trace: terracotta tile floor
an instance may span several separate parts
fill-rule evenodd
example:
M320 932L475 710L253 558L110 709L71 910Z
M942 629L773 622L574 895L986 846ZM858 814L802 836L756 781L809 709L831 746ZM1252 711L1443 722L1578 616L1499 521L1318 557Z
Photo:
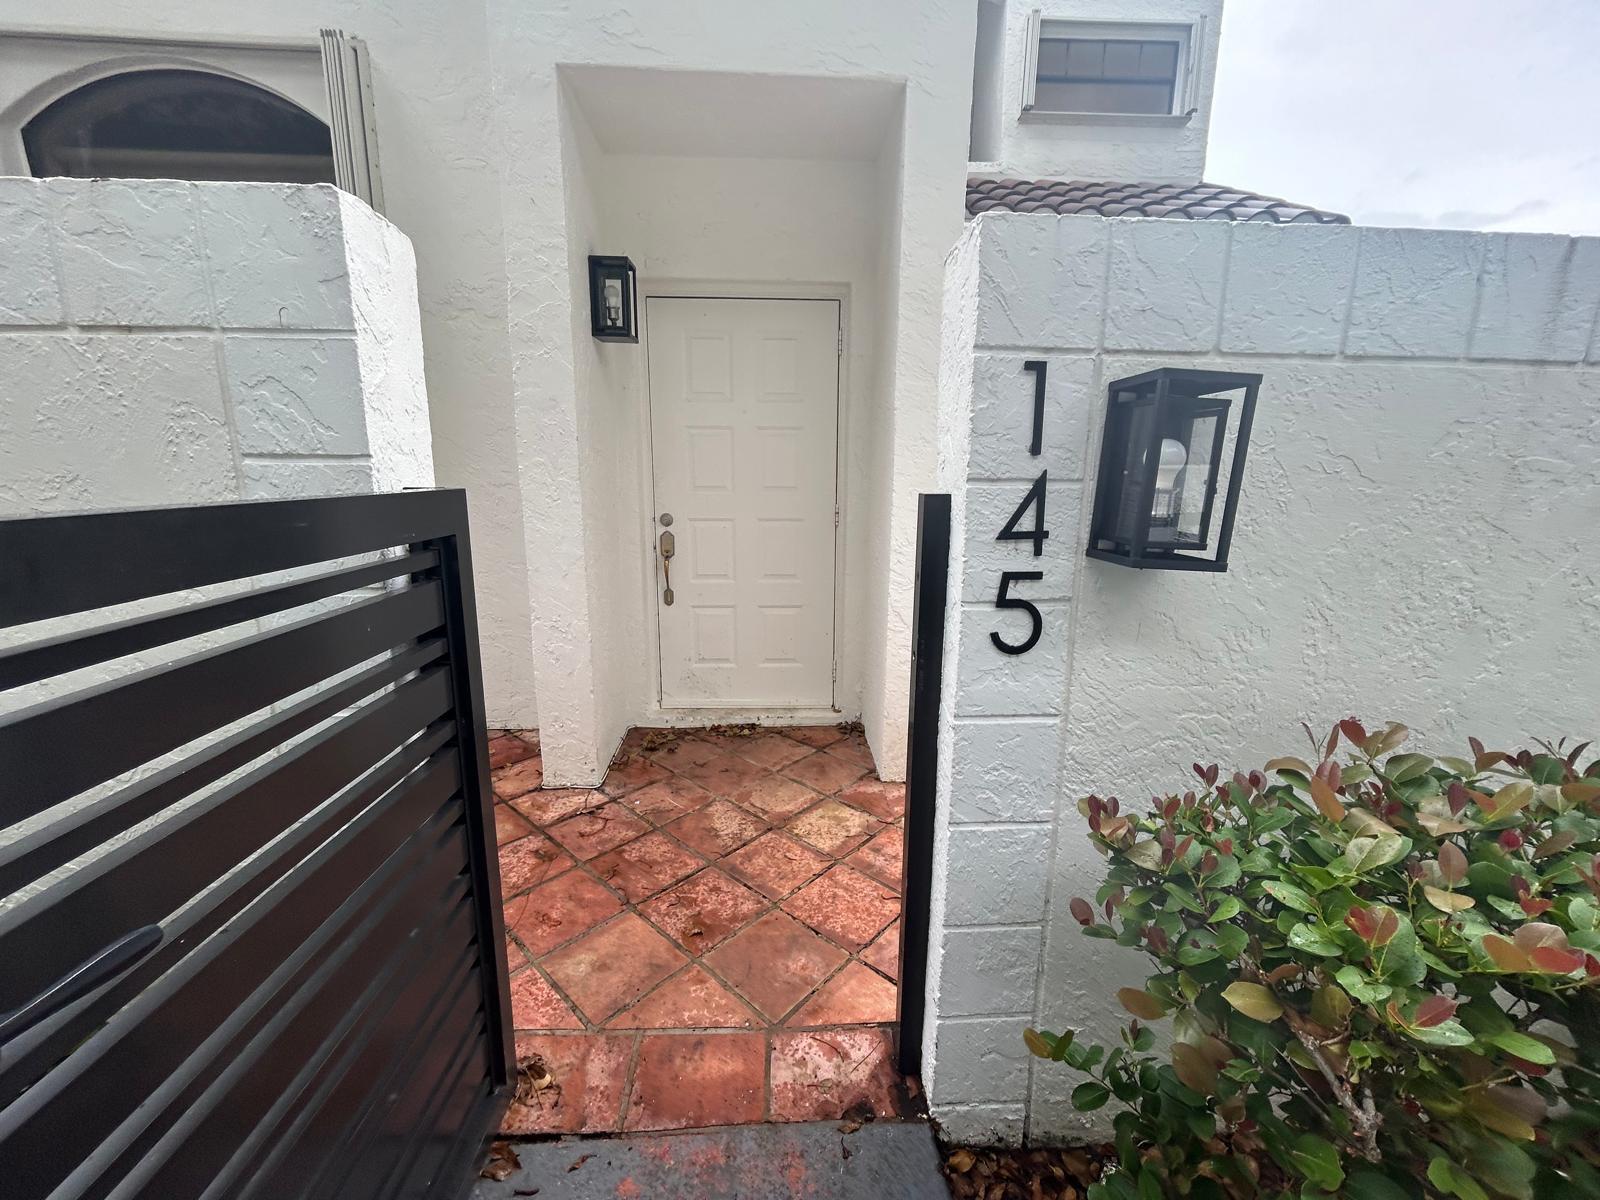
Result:
M493 731L490 746L518 1058L540 1055L553 1082L507 1115L506 1132L518 1134L676 1129L757 1122L835 1119L848 1112L890 1116L905 1109L906 1089L891 1060L897 977L904 787L878 780L863 736L834 726L744 732L632 730L600 789L544 789L537 733Z

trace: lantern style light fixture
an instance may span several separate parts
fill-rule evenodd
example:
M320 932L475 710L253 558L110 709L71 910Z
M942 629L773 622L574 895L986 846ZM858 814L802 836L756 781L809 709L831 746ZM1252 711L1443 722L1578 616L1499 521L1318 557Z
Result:
M631 260L624 256L590 255L588 259L592 333L596 340L633 343L638 342L637 321L636 273Z
M1165 367L1110 384L1087 556L1141 569L1225 571L1261 375ZM1226 492L1220 515L1214 503L1222 476L1231 416L1233 420L1233 452L1226 473Z

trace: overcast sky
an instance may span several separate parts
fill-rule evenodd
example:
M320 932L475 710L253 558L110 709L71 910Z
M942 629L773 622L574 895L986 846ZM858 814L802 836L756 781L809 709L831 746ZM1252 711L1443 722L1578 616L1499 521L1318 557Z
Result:
M1600 0L1226 0L1206 179L1341 212L1367 224L1600 234Z

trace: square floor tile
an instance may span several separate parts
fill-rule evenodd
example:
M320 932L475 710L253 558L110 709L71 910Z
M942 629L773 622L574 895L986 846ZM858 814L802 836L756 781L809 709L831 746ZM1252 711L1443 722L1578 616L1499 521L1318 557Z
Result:
M702 960L720 977L754 1005L768 1020L779 1021L846 959L843 952L782 912L771 912L704 955Z
M548 831L551 836L576 857L586 861L604 853L650 830L650 826L628 809L615 802L610 802L597 809L571 817L550 827Z
M610 1131L619 1128L628 1067L636 1040L636 1035L547 1034L516 1037L516 1051L519 1064L538 1054L552 1083L534 1095L527 1106L513 1102L501 1124L502 1131L513 1135Z
M544 977L532 966L510 976L510 990L514 1028L520 1030L582 1029L582 1022Z
M609 1022L610 1028L653 1029L677 1029L750 1028L758 1025L758 1019L750 1008L700 966L694 964L667 980L635 1005L622 1011Z
M740 788L751 784L767 773L766 769L724 751L716 751L715 756L702 763L684 765L677 773L719 796L728 796Z
M819 793L799 783L771 773L766 773L734 790L729 799L771 823L779 823L815 803L819 798Z
M874 818L833 798L827 798L812 808L789 820L785 827L788 833L830 856L839 857L863 843L880 825Z
M775 731L756 735L730 747L731 751L738 756L757 765L770 769L777 769L808 755L812 749Z
M530 888L551 880L572 865L573 858L542 833L531 833L526 837L510 842L499 848L502 897L508 899Z
M891 980L898 980L900 922L896 919L859 955L861 961L880 972Z
M828 859L814 850L777 831L771 831L729 855L719 864L732 875L772 900L782 899L820 872L830 863Z
M534 791L512 800L513 807L540 828L546 828L579 813L600 807L606 803L607 798L599 790L579 788L563 788Z
M874 768L875 762L870 748L863 734L853 733L828 746L825 751L832 756L840 758L869 770Z
M630 791L651 783L657 782L669 776L669 771L642 755L628 755L619 762L612 763L602 784L602 790L612 797L619 797Z
M505 926L534 956L540 956L620 912L624 906L616 895L579 870L570 871L505 904Z
M675 736L673 741L658 749L645 752L653 761L675 772L682 773L689 769L714 760L722 753L718 749L685 733Z
M901 783L889 783L872 777L856 782L838 793L838 798L851 806L860 809L885 822L899 820L905 813L905 785Z
M492 790L498 799L509 799L517 797L540 787L543 779L542 759L535 754L520 759L512 760L511 764L494 770L491 775Z
M717 1034L648 1035L642 1039L625 1124L627 1130L679 1129L760 1122L764 1111L766 1054L764 1037L758 1033L721 1033Z
M783 909L852 951L864 948L893 920L900 915L900 897L876 881L840 863L784 902Z
M609 886L622 893L630 903L637 904L700 869L705 863L663 832L652 832L592 860L589 867Z
M640 912L692 953L697 954L719 943L763 909L767 902L759 895L714 867L705 870L657 896L640 906Z
M714 799L713 794L680 776L671 775L659 782L650 784L624 795L621 802L644 818L659 826L704 806Z
M857 850L848 856L846 861L855 868L871 876L898 892L901 888L903 856L903 832L899 827L891 826L881 830Z
M536 749L520 738L508 733L503 733L489 738L488 747L491 772L522 761L536 754Z
M552 979L592 1023L601 1024L688 961L684 953L632 911L626 913L544 958L541 964Z
M792 1027L803 1027L892 1023L897 1016L897 988L879 974L857 962L850 962L817 990L786 1023Z
M748 843L766 830L767 825L727 800L717 799L698 810L676 820L666 827L668 832L688 846L713 859L729 853Z
M774 1035L771 1053L771 1119L777 1121L835 1120L868 1108L878 1117L895 1116L900 1083L892 1063L892 1048L888 1032L880 1029L834 1029L812 1033L781 1032Z
M782 773L823 793L833 793L858 779L866 772L864 767L819 751L784 767Z
M528 835L533 831L532 825L514 809L504 803L494 805L497 842L502 847L507 843Z
M845 732L837 726L802 726L783 729L784 735L798 742L816 749L834 744L845 736Z

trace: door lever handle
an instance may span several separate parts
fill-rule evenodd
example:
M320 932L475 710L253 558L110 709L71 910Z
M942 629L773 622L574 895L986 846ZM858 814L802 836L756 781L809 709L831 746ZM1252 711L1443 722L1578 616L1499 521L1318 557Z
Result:
M674 595L670 580L670 563L675 554L675 535L670 531L663 531L659 538L659 550L662 562L664 581L663 603L670 607L674 602Z
M6 1044L69 1004L120 973L159 946L164 936L160 925L151 924L135 930L107 946L20 1007L0 1015L0 1062Z

